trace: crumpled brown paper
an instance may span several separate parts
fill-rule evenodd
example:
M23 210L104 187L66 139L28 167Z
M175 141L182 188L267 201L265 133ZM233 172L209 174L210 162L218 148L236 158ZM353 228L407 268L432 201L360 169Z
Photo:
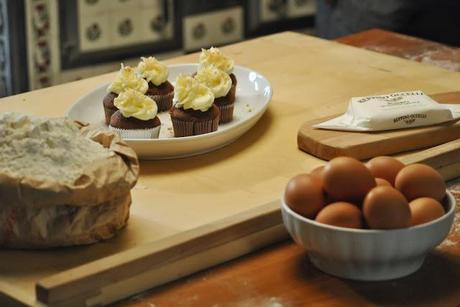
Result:
M88 165L82 172L81 176L70 185L48 180L39 180L29 177L16 178L0 173L0 247L27 248L35 248L87 244L112 237L116 232L126 224L129 214L129 207L131 203L130 189L136 184L139 173L139 163L136 153L115 133L105 130L96 129L77 122L82 134L110 149L114 154L110 157Z

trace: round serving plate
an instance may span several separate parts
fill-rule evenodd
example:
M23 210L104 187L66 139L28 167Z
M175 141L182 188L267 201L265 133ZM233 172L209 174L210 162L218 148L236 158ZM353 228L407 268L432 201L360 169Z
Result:
M141 159L165 159L185 157L205 153L222 147L234 141L252 127L258 121L265 111L272 96L272 88L269 81L261 74L251 69L235 65L233 72L238 80L234 113L234 119L230 122L219 126L217 131L201 135L185 137L174 137L171 120L167 111L157 114L162 123L159 139L124 139L128 144L135 150ZM108 129L104 121L104 112L102 103L108 84L104 84L77 100L67 112L67 116L73 119ZM169 81L174 85L175 78L180 74L194 74L198 68L198 64L178 64L169 66Z

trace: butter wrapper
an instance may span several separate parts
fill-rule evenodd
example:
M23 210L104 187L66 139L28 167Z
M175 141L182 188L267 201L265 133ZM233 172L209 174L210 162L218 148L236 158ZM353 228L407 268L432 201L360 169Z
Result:
M409 91L407 92L399 92L376 96L354 97L350 101L346 113L340 116L313 126L315 128L334 130L353 131L380 131L427 126L452 121L460 118L460 105L452 104L439 104L421 91Z

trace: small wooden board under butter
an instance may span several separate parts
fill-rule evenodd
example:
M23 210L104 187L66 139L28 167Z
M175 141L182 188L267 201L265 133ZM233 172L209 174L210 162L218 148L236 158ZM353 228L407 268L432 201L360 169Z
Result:
M297 138L299 149L317 157L322 159L329 160L335 157L344 155L353 157L359 159L367 159L379 155L390 155L408 151L426 148L442 144L460 138L460 123L459 121L425 127L379 132L355 132L319 129L313 127L313 126L336 116L334 116L306 121L299 129ZM447 103L460 103L460 92L450 92L430 95L435 101Z
M418 89L428 93L448 92L457 90L460 83L460 74L446 70L303 35L288 32L247 41L222 48L237 64L257 70L269 79L275 93L266 113L254 127L235 142L219 150L200 156L171 160L141 162L139 182L132 191L131 215L127 228L111 240L88 246L40 251L0 250L0 303L13 302L31 305L41 303L52 305L102 305L138 292L239 256L276 241L288 237L281 222L278 199L288 179L298 173L308 171L325 162L299 150L296 141L297 131L303 122L342 113L350 97ZM5 98L0 100L0 112L17 111L46 116L63 116L74 101L99 86L112 80L114 73ZM404 162L424 161L439 169L446 179L460 175L459 141L453 141L448 144L401 157ZM196 63L197 53L168 61L168 63Z

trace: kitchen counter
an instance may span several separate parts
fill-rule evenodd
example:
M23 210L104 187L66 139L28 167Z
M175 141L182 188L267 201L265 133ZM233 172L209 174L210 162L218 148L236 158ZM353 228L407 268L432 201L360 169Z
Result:
M280 221L278 198L288 179L299 172L310 170L325 162L297 149L296 136L300 125L306 121L343 112L350 97L419 88L430 94L459 90L460 74L430 65L423 65L398 58L290 32L285 32L239 43L222 48L237 64L255 69L268 78L274 89L273 98L266 113L254 127L234 143L206 155L172 160L142 162L139 182L132 191L133 201L130 220L126 229L112 240L86 247L50 250L46 252L0 251L0 291L9 291L27 303L35 303L35 285L39 282L39 299L45 303L101 304L228 260L286 237ZM365 304L378 304L387 296L390 303L404 301L404 289L408 289L407 299L414 303L439 301L441 295L446 304L459 301L457 285L459 252L455 235L427 259L427 263L417 274L394 282L380 283L354 283L330 277L313 268L301 250L288 241L249 256L153 290L118 304L191 305L304 305L308 303ZM0 111L17 111L49 116L63 116L76 99L113 80L113 73L6 98L0 100ZM445 291L417 291L415 285L427 280L436 281L432 288L442 287ZM169 60L168 64L197 62L197 53Z
M362 282L346 280L327 275L318 270L310 263L303 250L290 240L267 247L262 250L169 284L135 296L114 305L119 306L344 306L402 305L407 306L457 306L460 302L460 209L458 208L454 225L448 238L428 256L422 268L414 274L397 280L381 282ZM374 29L337 39L339 42L437 66L460 72L460 50L429 41L378 29ZM460 203L460 178L449 182L449 189Z

